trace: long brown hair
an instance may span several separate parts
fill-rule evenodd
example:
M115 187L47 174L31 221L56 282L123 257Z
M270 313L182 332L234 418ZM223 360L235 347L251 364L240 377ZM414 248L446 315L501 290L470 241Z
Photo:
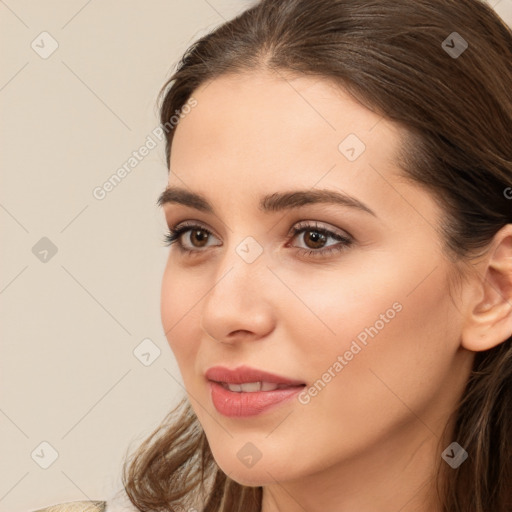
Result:
M512 184L512 31L484 1L473 0L263 0L197 41L187 50L173 75L161 90L161 124L167 132L166 158L168 166L175 124L168 121L183 109L197 87L226 73L240 73L263 69L331 79L371 110L401 124L407 129L399 159L409 178L429 189L447 214L439 227L448 253L455 262L467 263L477 250L484 249L501 226L512 222L512 203L506 191ZM510 338L491 350L477 353L467 386L453 417L453 437L469 454L469 459L455 470L438 470L438 491L444 512L511 512L512 479L512 343ZM132 503L141 511L183 511L193 505L206 512L261 511L262 487L245 487L228 478L216 464L203 430L186 398L162 422L123 466L123 484Z

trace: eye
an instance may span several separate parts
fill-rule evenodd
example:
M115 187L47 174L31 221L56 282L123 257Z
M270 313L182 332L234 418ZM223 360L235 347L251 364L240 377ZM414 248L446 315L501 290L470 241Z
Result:
M305 247L291 246L296 248L299 254L316 257L328 255L345 250L353 244L353 240L351 236L343 232L338 233L321 226L316 222L303 222L298 225L293 227L289 234L293 239L303 234L308 236L303 237ZM191 222L172 227L165 236L164 241L165 245L169 246L177 242L177 247L181 252L191 256L203 252L205 247L209 247L208 242L210 237L214 236L212 232L200 225ZM326 245L328 239L336 240L337 243ZM188 239L188 243L184 244L182 238Z
M201 249L196 251L196 248L200 248L207 247L208 238L213 235L209 230L197 224L191 223L184 223L177 227L171 228L168 233L165 234L164 240L165 246L170 246L176 242L179 250L185 253L189 254L202 252ZM186 232L191 234L187 237L192 248L183 244L182 237Z
M303 235L302 237L305 247L298 247L298 253L307 256L322 257L346 250L353 244L353 240L349 235L342 232L338 233L321 226L316 222L304 222L292 228L293 238ZM332 239L338 242L330 245L326 245L327 239Z

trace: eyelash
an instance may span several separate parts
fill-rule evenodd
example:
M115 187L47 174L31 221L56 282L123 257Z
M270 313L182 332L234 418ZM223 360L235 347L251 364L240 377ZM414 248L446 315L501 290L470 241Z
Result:
M307 249L296 247L297 251L303 256L323 257L346 250L354 243L350 237L341 235L325 228L318 226L317 223L308 223L292 227L291 238L293 239L298 235L309 231L321 234L328 238L333 238L342 244L334 244L325 248L316 250L314 249ZM188 249L179 241L180 237L185 233L195 229L203 231L209 235L214 235L211 231L197 224L185 224L178 227L173 227L164 236L164 245L170 246L176 243L179 251L187 256L193 256L206 251L199 249Z

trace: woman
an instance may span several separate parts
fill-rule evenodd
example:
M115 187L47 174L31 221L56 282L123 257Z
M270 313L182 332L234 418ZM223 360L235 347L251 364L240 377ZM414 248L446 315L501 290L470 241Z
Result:
M159 199L170 230L166 240L171 246L162 284L161 311L165 333L179 365L188 396L124 465L123 482L130 501L140 511L329 511L503 512L512 510L511 488L512 378L512 33L486 3L475 0L264 0L193 44L162 91L161 122L167 133L168 186Z

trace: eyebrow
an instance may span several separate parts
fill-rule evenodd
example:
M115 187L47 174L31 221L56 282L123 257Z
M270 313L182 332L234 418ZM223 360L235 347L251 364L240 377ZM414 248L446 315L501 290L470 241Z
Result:
M297 190L273 193L263 196L260 201L258 208L264 212L274 212L298 208L310 204L335 204L358 209L377 217L376 213L370 208L356 198L347 194L328 189L314 189L310 190ZM215 210L208 200L203 196L180 187L167 187L159 196L157 202L158 207L168 203L175 203L190 207L206 213L215 214Z

